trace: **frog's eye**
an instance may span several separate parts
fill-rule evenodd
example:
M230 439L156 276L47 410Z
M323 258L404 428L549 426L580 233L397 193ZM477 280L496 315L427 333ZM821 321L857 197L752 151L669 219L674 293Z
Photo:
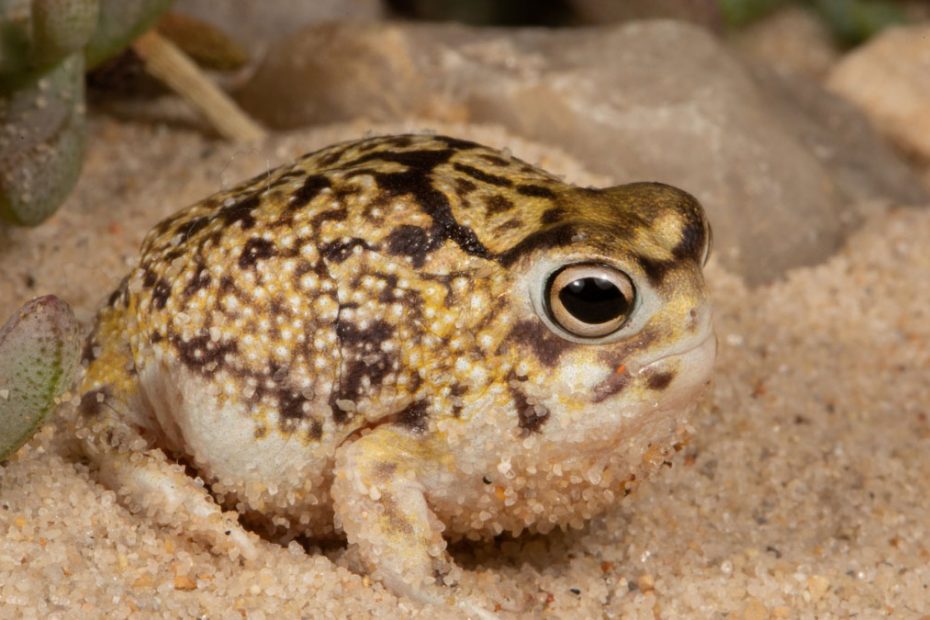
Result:
M546 293L547 309L552 321L572 335L582 338L599 338L613 333L624 325L634 305L635 289L629 276L615 269L597 264L578 264L565 267L553 274L549 279Z

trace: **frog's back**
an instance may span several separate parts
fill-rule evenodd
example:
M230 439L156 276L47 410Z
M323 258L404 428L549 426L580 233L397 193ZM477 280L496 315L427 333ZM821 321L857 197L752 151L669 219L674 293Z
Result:
M545 219L558 181L526 164L476 144L446 137L392 136L332 146L208 198L158 225L145 240L141 261L128 287L137 324L133 334L137 365L147 364L149 346L222 387L228 398L245 398L263 421L256 432L284 431L314 442L330 431L340 438L411 397L421 380L386 349L397 348L433 329L415 315L431 294L423 289L431 278L499 269L496 258L521 241ZM381 393L387 385L394 394L394 405L382 403L381 411L366 410L366 421L357 420L355 403L374 386Z
M452 331L505 334L507 317L491 306L463 317L456 310L465 289L500 287L502 291L480 291L486 299L501 298L508 281L502 258L551 219L558 181L518 160L476 144L445 137L391 136L332 146L201 201L157 225L144 240L140 263L103 310L88 349L96 350L83 390L102 401L101 386L138 384L144 414L135 420L169 450L190 459L206 477L255 507L268 499L260 482L274 479L275 470L303 471L303 494L317 493L313 503L325 507L333 450L353 433L387 417L418 430L426 418L455 417L463 386L455 381L454 368L438 367L451 359L445 350ZM484 359L474 343L458 340L460 358L471 348ZM431 393L429 412L423 410L423 392Z

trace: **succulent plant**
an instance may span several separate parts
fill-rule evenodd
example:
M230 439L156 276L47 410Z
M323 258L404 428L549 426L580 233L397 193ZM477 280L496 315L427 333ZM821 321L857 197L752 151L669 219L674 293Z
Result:
M83 158L85 138L83 77L85 69L117 52L148 27L170 5L170 0L0 0L0 127L4 128L0 135L0 219L18 225L37 225L53 213L72 189L78 177Z
M70 388L78 372L80 352L80 329L68 305L54 296L43 296L28 302L0 329L0 460L7 458L22 446L38 429L61 395Z

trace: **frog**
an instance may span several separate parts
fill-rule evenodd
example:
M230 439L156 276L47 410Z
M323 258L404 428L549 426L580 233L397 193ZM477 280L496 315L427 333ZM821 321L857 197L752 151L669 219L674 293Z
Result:
M703 272L711 247L711 227L699 201L683 190L658 182L632 182L605 188L576 187L503 151L449 136L406 134L362 138L320 149L191 205L157 224L144 238L138 261L100 309L83 351L84 374L75 403L74 432L95 475L129 509L243 562L256 558L263 544L342 538L365 573L399 595L435 605L453 602L463 573L449 554L448 543L579 527L614 506L687 444L695 402L711 381L716 344Z

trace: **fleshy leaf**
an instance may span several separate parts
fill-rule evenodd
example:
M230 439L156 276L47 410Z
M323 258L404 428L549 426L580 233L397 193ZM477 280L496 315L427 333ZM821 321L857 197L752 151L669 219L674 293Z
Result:
M134 39L154 25L160 16L171 5L171 0L99 0L99 16L96 30L85 48L85 56L88 68L93 68L103 61L113 57Z
M38 429L61 395L70 388L77 374L80 354L80 329L68 304L53 296L44 296L28 302L0 329L0 460L8 457L23 445Z
M0 136L0 218L14 224L34 226L51 216L64 200L77 181L82 164L85 138L83 91L83 58L81 54L73 54L45 73L29 75L30 80L9 93L0 112L0 125L9 129Z
M33 41L35 60L39 65L56 62L73 53L80 51L90 38L96 28L98 19L98 5L96 0L33 0L32 7Z

